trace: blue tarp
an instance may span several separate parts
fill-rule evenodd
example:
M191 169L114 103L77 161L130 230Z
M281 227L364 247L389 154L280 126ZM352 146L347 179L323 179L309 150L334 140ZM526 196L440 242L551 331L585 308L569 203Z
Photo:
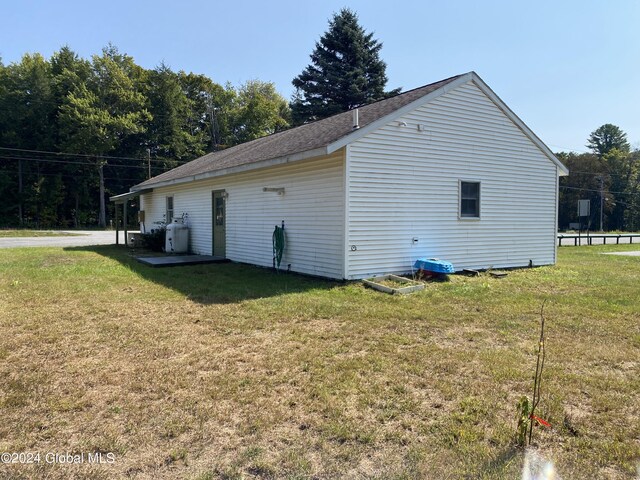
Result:
M454 273L455 271L452 263L434 258L430 259L424 258L420 258L415 261L414 268L437 273Z

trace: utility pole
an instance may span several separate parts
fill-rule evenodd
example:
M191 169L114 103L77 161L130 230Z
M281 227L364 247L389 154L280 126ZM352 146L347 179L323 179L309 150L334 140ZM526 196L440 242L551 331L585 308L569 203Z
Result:
M18 183L19 201L18 205L19 223L20 226L23 226L23 220L24 216L23 211L23 177L22 160L18 160Z
M604 233L603 224L603 219L604 197L604 176L599 176L600 182L600 231Z
M100 228L106 228L106 214L105 195L104 172L104 168L105 162L101 155L99 155L98 158L99 187L100 198L99 205L99 211L98 222Z
M212 150L217 151L218 139L216 124L216 112L217 108L210 105L209 110L211 121L210 126L211 136Z
M148 168L148 178L151 178L151 155L150 148L147 148L147 152Z

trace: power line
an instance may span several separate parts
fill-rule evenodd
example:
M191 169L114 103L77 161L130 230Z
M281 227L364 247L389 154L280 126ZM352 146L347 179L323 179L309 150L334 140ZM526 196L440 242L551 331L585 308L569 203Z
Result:
M40 150L35 150L23 149L8 147L0 147L0 150L5 150L10 151L43 154L47 154L59 156L94 158L112 159L123 160L147 161L149 160L145 157L107 156L107 155L86 154L66 152L59 152ZM188 162L180 162L174 159L156 156L152 161L157 162L167 161L172 162L176 162L179 164L183 164Z
M77 175L64 174L60 173L44 173L32 173L26 174L32 176L41 176L58 177L58 176L66 178L77 178ZM107 180L135 181L138 182L144 181L144 179L138 178L131 178L109 177L105 176L104 179ZM0 169L0 172L11 174L12 173L17 174L16 170Z
M587 191L591 192L600 193L600 189L589 189L577 187L566 186L560 185L559 188L561 188L575 190ZM640 195L640 192L623 192L606 191L604 192L608 194L625 195Z
M92 163L84 162L80 162L72 160L61 160L44 158L24 157L14 156L0 155L0 159L13 160L23 160L36 162L51 163L63 164L72 165L78 165L91 167L95 167L99 165ZM113 168L117 167L126 168L147 169L147 167L143 165L131 165L113 164L105 163L103 167L108 167ZM163 170L163 166L151 166L155 169L159 169Z
M570 170L570 173L590 175L599 176L605 175L614 176L628 176L631 174L613 173L600 173L594 172L576 171Z
M546 144L549 146L556 148L562 149L562 151L568 151L569 153L573 152L574 153L592 153L592 152L585 150L573 149L551 144Z

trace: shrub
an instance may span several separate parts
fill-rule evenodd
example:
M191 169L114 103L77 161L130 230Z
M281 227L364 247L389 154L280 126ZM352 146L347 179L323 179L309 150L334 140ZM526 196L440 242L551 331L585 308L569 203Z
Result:
M166 226L163 224L159 224L158 227L151 229L150 232L141 235L142 243L144 247L153 251L162 252L164 251L166 235Z

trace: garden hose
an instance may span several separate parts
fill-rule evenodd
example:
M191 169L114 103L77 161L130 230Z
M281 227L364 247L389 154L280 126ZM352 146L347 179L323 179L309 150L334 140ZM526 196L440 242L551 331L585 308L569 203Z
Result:
M285 246L284 221L282 227L276 225L273 234L273 266L279 270Z

